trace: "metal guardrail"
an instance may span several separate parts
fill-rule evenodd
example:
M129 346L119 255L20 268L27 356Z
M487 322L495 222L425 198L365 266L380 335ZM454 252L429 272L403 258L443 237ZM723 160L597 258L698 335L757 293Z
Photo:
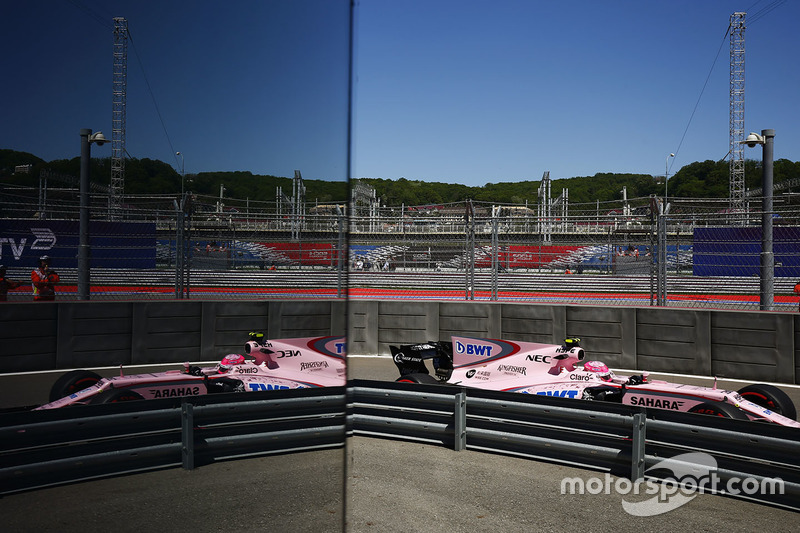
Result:
M464 450L485 451L554 462L606 472L628 480L674 480L656 467L663 460L691 452L704 452L716 461L715 473L724 488L729 480L782 480L783 494L746 494L748 499L800 511L800 430L754 422L662 411L647 411L641 407L444 386L353 380L348 387L280 391L170 399L45 411L7 413L0 415L0 495L72 482L171 467L190 468L220 460L261 455L341 447L347 434L417 441Z
M14 412L0 415L0 495L74 482L171 467L194 468L199 465L234 458L343 447L345 434L345 387L326 388L215 395L38 411Z
M603 471L632 480L672 480L668 473L654 467L663 460L691 452L702 452L714 458L720 487L726 487L729 481L749 479L760 481L779 478L783 485L783 494L747 494L749 499L800 511L800 433L797 429L760 423L657 410L611 403L583 402L567 399L436 385L415 385L354 380L349 389L353 427L356 435L399 438L445 445L457 450L465 449L507 454Z

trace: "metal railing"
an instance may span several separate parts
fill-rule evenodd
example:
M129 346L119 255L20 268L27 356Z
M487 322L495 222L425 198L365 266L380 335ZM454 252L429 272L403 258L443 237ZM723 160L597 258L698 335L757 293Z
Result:
M73 482L172 467L192 469L197 466L227 459L341 447L345 436L345 387L327 388L261 392L180 398L121 404L93 405L71 409L7 413L0 415L0 493L7 494Z
M800 433L796 429L746 421L679 413L614 404L444 386L352 380L348 387L283 391L175 399L0 415L0 493L8 494L76 481L169 467L191 468L223 459L330 448L343 446L348 410L350 434L421 442L453 448L492 452L598 470L632 480L672 480L656 467L661 460L690 452L703 452L717 461L714 472L723 488L730 479L780 480L781 493L748 493L748 499L800 511Z
M643 480L663 481L671 479L655 467L663 459L690 452L702 452L714 458L720 488L732 480L752 479L758 481L781 479L783 494L747 494L749 499L800 511L800 466L795 458L800 451L800 433L797 429L753 422L658 410L649 411L644 408L611 403L593 402L437 385L416 385L355 380L349 386L349 402L352 406L352 426L356 435L397 438L448 446L455 450L472 450L506 454L538 460L554 461L575 467L599 470L634 481Z
M443 272L461 275L457 294L436 294L443 299L523 301L535 297L529 290L504 290L502 274L516 275L513 285L550 275L580 274L620 281L638 277L649 279L649 286L635 294L648 305L732 309L797 310L797 299L791 289L800 275L800 205L795 194L781 194L774 202L774 268L760 271L762 215L757 198L749 198L744 213L731 213L726 199L671 199L671 211L665 214L657 209L660 198L643 198L591 204L570 204L557 213L544 214L536 205L476 202L424 206L381 207L346 215L328 205L309 207L302 214L288 214L278 202L255 203L225 199L226 210L201 197L189 205L174 196L130 197L111 220L108 210L100 208L105 196L95 195L91 225L92 253L89 280L91 299L240 298L258 296L264 286L276 292L295 285L271 275L273 270L298 274L303 280L316 280L299 297L341 298L364 287L347 279L346 271L357 273ZM8 244L4 261L12 281L27 281L40 253L52 256L52 268L66 276L56 288L58 299L73 299L82 296L73 283L81 277L75 264L78 208L70 195L51 196L46 210L38 204L34 190L0 187L0 227ZM582 304L596 292L558 287L547 301ZM435 290L440 286L434 279L392 291L392 298L416 299L421 291ZM713 278L721 288L696 296L680 289L681 285L702 283ZM32 299L28 283L10 294L10 300ZM736 290L742 280L763 278L764 287ZM608 302L627 305L627 294L614 288ZM142 283L131 283L126 277L128 272ZM719 294L735 294L736 298L718 299ZM107 272L121 273L102 280Z

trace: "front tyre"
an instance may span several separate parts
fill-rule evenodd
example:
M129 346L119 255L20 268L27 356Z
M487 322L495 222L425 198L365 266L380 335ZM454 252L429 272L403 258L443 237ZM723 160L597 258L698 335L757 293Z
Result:
M741 410L729 404L722 402L705 402L691 408L688 412L690 413L707 415L719 417L743 420L749 420L748 416Z
M797 415L796 409L790 397L782 390L775 386L764 384L752 384L741 389L737 392L745 399L771 411L796 421Z
M49 401L53 402L60 399L85 389L97 383L101 380L101 376L93 372L86 370L73 370L62 375L53 385L50 390Z
M129 389L109 389L96 396L90 400L89 404L99 404L116 403L130 401L143 400L144 398L138 393Z
M425 384L439 384L438 380L428 374L418 373L414 373L410 374L404 375L397 379L396 382L410 383Z

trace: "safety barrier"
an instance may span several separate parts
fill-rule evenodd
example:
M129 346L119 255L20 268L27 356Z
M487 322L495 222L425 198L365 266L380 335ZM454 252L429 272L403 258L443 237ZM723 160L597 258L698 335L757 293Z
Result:
M642 408L610 403L576 401L572 399L481 390L453 386L388 383L353 380L348 390L355 435L398 438L443 445L454 448L506 454L602 471L631 480L673 481L673 475L690 471L695 479L705 478L704 491L718 493L739 491L741 497L800 511L800 433L797 429L761 423ZM770 490L777 479L782 494L753 490L762 487ZM672 458L683 463L681 467L659 465L663 460ZM690 461L712 457L716 465L694 464ZM684 456L692 452L703 452L704 456Z
M5 494L79 481L172 467L190 469L217 461L253 456L343 447L345 432L345 387L270 391L167 399L50 410L7 413L0 415L0 493Z
M602 471L626 480L673 481L679 471L691 472L695 480L708 474L705 492L732 493L731 487L741 487L739 497L800 511L800 432L795 428L614 404L445 386L354 380L347 387L296 390L158 400L47 411L0 414L0 493L6 494L71 482L170 467L192 468L224 459L342 447L345 434L416 441L453 448L499 453ZM703 452L703 457L713 459L714 465L696 463L690 452ZM666 459L682 462L681 468L661 464ZM776 488L778 492L746 490L756 487Z

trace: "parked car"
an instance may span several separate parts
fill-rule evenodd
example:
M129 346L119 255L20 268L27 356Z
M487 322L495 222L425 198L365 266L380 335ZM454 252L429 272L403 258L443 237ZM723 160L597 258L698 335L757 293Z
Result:
M121 370L119 376L104 378L89 370L76 370L66 373L55 382L50 391L50 402L36 409L50 409L68 406L183 396L192 396L223 392L241 392L345 385L345 337L333 336L268 340L260 333L251 333L244 347L245 354L228 354L217 364L206 368L184 363L183 368L154 373L126 375Z
M716 388L682 384L650 379L647 373L631 376L616 376L603 362L587 360L579 338L566 339L562 346L537 343L453 336L451 341L440 341L389 347L401 375L397 381L416 383L444 383L474 388L599 401L607 401L649 408L705 414L733 418L767 421L786 426L799 427L794 404L787 394L775 386L764 384L749 385L738 391L729 391ZM425 363L430 359L437 377L431 376Z

